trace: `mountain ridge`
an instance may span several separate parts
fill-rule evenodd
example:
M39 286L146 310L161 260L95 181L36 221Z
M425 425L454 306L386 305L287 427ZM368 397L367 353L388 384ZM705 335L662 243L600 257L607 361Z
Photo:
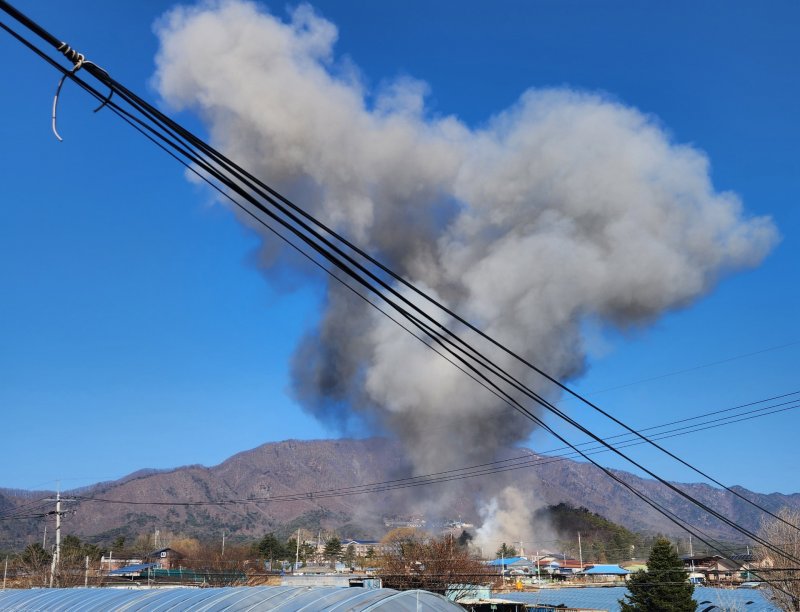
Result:
M237 453L213 466L189 465L164 470L142 469L112 481L106 481L65 492L65 496L95 497L110 501L78 501L66 503L71 513L64 520L64 531L100 542L117 535L131 536L157 529L203 537L223 529L233 537L255 537L266 532L302 526L379 537L385 529L384 516L422 514L480 523L481 505L507 485L532 494L538 506L566 503L586 508L628 528L643 533L677 534L681 531L661 515L643 505L631 493L590 464L567 459L541 456L526 448L508 449L502 459L526 453L540 462L533 467L428 486L386 491L379 494L316 498L312 495L286 502L268 501L273 497L338 489L408 477L412 472L400 443L384 438L293 440L271 442ZM617 475L712 536L730 540L740 538L682 498L654 482L623 471L612 470ZM700 483L677 483L680 488L753 531L759 528L760 512L724 490ZM0 539L14 547L41 540L41 520L0 521ZM737 486L736 491L774 512L785 506L800 508L800 494L756 493ZM0 488L0 514L12 513L36 497L50 492L28 492ZM209 505L175 506L176 501L200 502ZM236 505L225 504L226 500L244 500Z

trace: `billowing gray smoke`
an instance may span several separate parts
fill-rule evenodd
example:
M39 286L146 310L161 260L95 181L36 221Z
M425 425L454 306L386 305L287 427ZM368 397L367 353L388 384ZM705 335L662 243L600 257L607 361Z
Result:
M366 91L353 67L334 58L336 27L303 5L285 23L253 4L231 1L172 11L158 26L161 45L155 82L164 100L175 109L194 108L207 122L215 145L494 336L556 376L569 379L585 367L581 325L587 318L618 326L646 323L668 310L684 306L711 289L722 273L760 263L777 238L770 219L745 217L735 194L716 192L710 182L707 158L694 148L674 144L649 116L601 96L564 89L530 90L515 104L476 129L453 117L432 117L425 109L426 84L403 78L376 92ZM305 408L323 420L345 424L356 418L392 431L405 442L416 471L424 473L493 458L499 448L527 438L533 426L382 316L333 283L320 321L298 348L294 362L295 392ZM270 237L262 259L268 268L279 255ZM496 351L494 357L534 384L539 384Z

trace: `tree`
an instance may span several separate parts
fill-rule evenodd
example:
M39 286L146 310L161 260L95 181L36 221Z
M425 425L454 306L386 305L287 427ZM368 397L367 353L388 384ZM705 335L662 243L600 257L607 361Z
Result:
M53 556L38 543L34 543L27 546L21 554L19 558L20 564L24 572L27 576L29 586L34 586L45 585L47 580L47 576Z
M309 560L313 560L316 554L316 547L312 544L305 542L300 545L300 561L302 562L302 566L305 566Z
M378 574L386 587L401 590L422 589L443 594L450 588L457 600L459 594L458 589L477 584L493 585L498 583L499 576L481 561L473 557L467 549L458 546L452 536L432 538L418 532L413 539L408 534L385 552L380 560L381 564Z
M503 542L500 548L496 552L496 558L508 558L517 556L517 550L512 546L510 546Z
M628 593L623 600L619 600L622 612L695 612L697 605L693 598L694 585L690 583L683 562L668 539L660 538L654 542L647 564L647 571L636 572L628 581Z
M124 535L118 535L114 540L111 545L110 550L120 552L125 549L125 545L126 539Z
M285 557L294 563L296 557L302 567L306 566L309 559L312 559L317 549L311 544L304 542L300 544L298 549L297 539L294 537L289 539L284 548L285 550Z
M800 611L800 572L797 568L797 563L791 559L797 559L800 555L800 511L786 508L777 513L778 519L763 520L759 535L785 554L780 554L764 547L760 548L758 552L760 564L769 568L765 574L770 582L765 583L765 588L768 592L773 603L782 610L794 612Z
M274 533L271 532L266 534L263 538L254 545L254 552L265 559L274 560L283 559L286 555L286 550L279 540L275 537Z
M261 571L259 565L248 568L247 560L252 558L253 548L242 544L230 543L226 544L224 555L221 547L221 543L217 538L210 540L201 541L191 557L181 559L181 568L192 570L186 577L202 575L205 585L219 587L241 585L246 579L246 569Z
M334 536L326 541L323 553L326 558L331 561L334 562L340 558L342 554L342 547L341 542L338 537Z
M28 566L48 566L52 558L49 552L48 552L38 543L33 543L26 547L20 557L21 561Z
M351 543L347 547L345 551L343 559L345 563L348 567L352 567L355 563L356 553L355 545Z
M607 557L604 543L601 541L594 541L591 546L591 556L594 562L601 563L608 563L608 559Z
M62 539L60 563L56 575L56 580L59 586L68 587L83 584L86 576L86 558L93 562L99 561L102 555L102 551L97 545L85 542L75 535L69 534Z

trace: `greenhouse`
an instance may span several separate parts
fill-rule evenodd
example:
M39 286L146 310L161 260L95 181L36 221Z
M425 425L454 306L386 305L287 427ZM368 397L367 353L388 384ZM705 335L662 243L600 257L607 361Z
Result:
M91 588L10 590L0 591L0 611L46 610L50 612L69 611L133 611L164 612L174 610L192 610L208 612L235 611L314 611L353 611L412 612L419 610L463 611L463 609L439 595L426 591L396 591L392 589L368 589L357 587L303 587L147 588Z

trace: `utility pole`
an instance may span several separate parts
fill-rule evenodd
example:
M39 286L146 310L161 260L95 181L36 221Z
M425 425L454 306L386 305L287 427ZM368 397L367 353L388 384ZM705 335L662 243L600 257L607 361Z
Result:
M296 559L294 569L292 573L294 573L299 565L299 560L300 538L300 528L298 528L296 544Z
M578 534L578 539L579 553L580 571L583 571L583 559L582 554L581 535L579 531Z
M5 557L5 562L3 580L3 586L2 590L5 590L6 586L6 582L8 563L8 556Z
M43 539L42 548L46 550L46 546L47 528L47 524L45 523Z
M85 558L85 579L84 584L85 588L88 587L89 564L89 558L88 554Z
M60 568L61 538L61 519L62 513L61 508L60 485L57 492L56 503L56 509L55 513L56 517L56 526L55 549L52 561L49 587L53 589L54 579L56 574Z
M224 557L225 547L225 530L223 530L222 533L222 545L221 556Z

